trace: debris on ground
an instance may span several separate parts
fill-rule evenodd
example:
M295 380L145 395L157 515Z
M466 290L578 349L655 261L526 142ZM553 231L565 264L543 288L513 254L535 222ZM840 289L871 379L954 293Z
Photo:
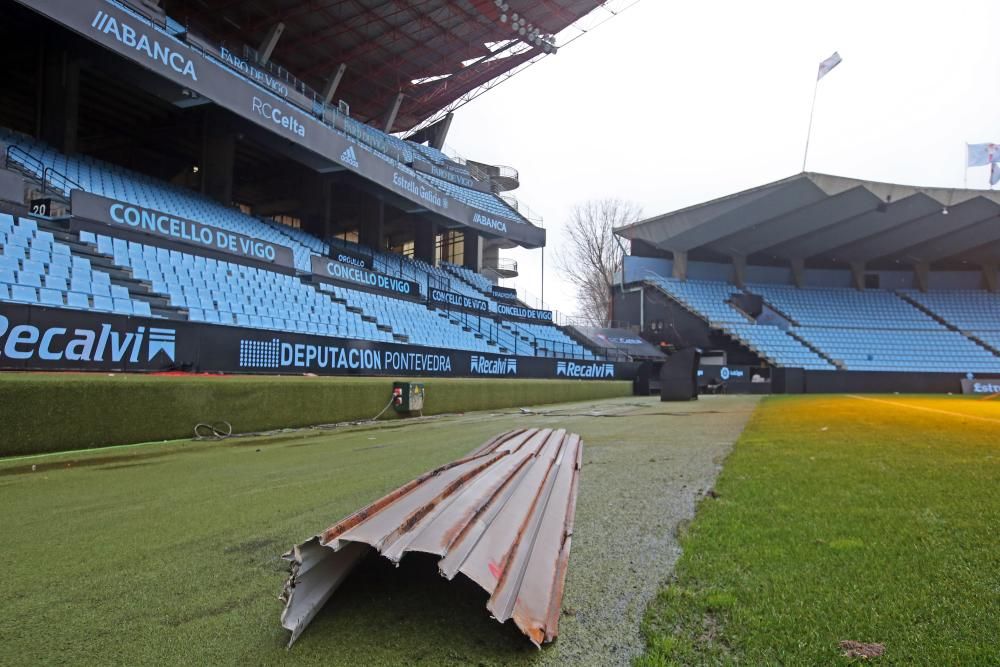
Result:
M867 643L850 640L839 641L839 648L844 651L843 656L849 658L856 658L864 660L880 657L885 653L885 645L881 643Z
M460 572L491 594L486 608L501 624L510 618L537 647L556 638L571 542L582 455L581 438L563 429L529 429L512 430L492 438L466 457L425 474L344 519L284 555L290 563L290 574L281 597L287 603L281 617L283 627L291 631L290 646L358 563L373 548L396 564L408 551L439 555L438 571L449 581Z

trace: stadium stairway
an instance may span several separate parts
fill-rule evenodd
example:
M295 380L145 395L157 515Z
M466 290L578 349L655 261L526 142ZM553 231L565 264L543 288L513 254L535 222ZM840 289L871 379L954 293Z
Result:
M127 290L130 300L148 302L151 316L177 320L186 320L186 316L182 311L170 305L169 300L153 291L149 283L135 278L129 269L121 267L114 263L113 257L102 253L97 249L96 244L85 241L77 231L71 231L65 221L34 217L38 229L52 234L55 240L69 247L72 256L88 260L92 268L109 274L111 286L118 286Z
M801 338L780 327L758 323L731 302L732 296L743 291L734 285L707 281L681 281L659 277L650 277L646 282L691 314L705 322L707 326L722 332L735 342L753 352L775 366L821 370L834 370L842 367L814 346L805 344ZM791 324L796 323L791 317L775 308Z
M1000 349L990 344L985 340L978 336L973 332L967 331L947 319L904 291L896 289L895 294L900 298L930 317L946 328L960 334L1000 358Z
M817 347L805 338L796 333L794 330L786 330L785 333L792 338L834 367L838 370L846 370L845 365L831 357L822 350Z

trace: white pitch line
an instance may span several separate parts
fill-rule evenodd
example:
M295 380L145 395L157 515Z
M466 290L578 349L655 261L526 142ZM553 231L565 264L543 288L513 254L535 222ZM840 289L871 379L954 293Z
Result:
M916 410L946 415L956 417L992 423L1000 423L1000 418L995 418L985 417L920 406L910 405L905 403L873 398L857 395L848 395L849 397L862 400L886 404Z

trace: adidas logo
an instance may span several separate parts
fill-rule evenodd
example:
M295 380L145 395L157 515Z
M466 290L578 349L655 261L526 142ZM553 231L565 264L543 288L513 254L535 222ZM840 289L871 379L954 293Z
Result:
M340 156L340 161L355 168L359 168L359 162L355 152L353 146L349 146Z

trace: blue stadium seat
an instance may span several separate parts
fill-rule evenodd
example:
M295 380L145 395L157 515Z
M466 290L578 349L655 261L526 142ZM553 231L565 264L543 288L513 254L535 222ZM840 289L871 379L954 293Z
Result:
M110 296L95 295L93 298L93 309L100 311L109 312L113 311L114 305Z
M150 317L152 314L150 304L145 301L136 299L132 301L133 309L133 313L138 316Z
M67 293L67 305L72 308L85 309L89 309L90 307L89 299L88 295L83 293L71 291Z
M41 272L35 273L37 272L21 270L17 272L17 278L16 282L21 285L36 287L41 287Z
M19 284L11 286L11 301L29 303L37 303L37 290L33 287Z
M39 301L41 304L60 307L64 306L64 302L61 291L53 289L42 288L39 291L40 296Z

